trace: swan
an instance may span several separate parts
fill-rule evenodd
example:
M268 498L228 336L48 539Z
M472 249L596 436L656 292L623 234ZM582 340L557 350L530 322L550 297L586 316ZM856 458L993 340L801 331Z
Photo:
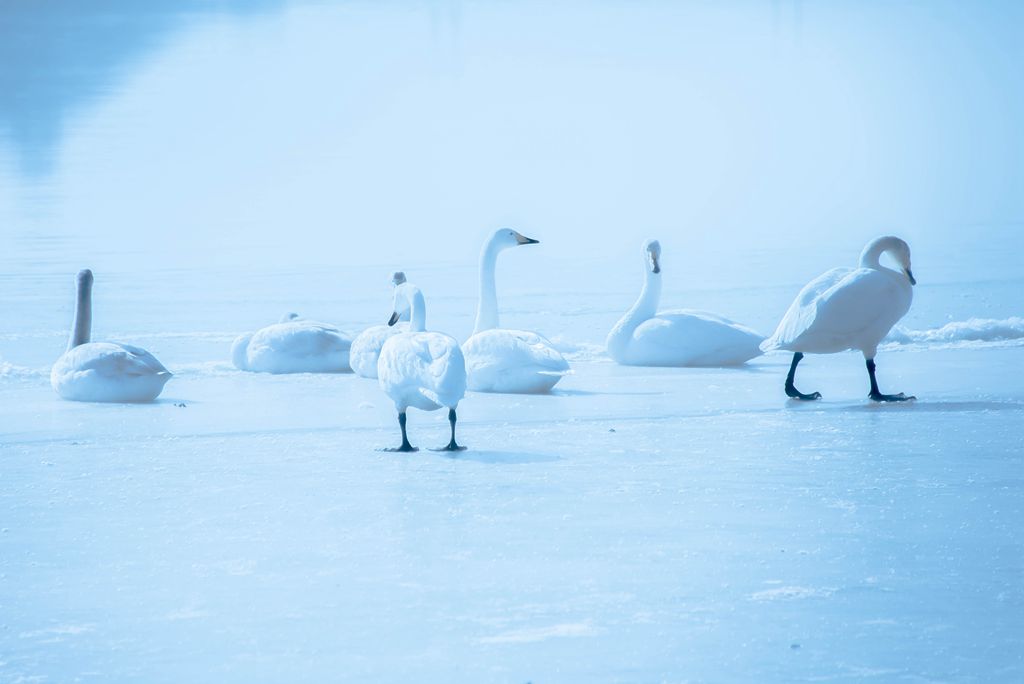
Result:
M875 373L876 367L874 359L878 345L891 329L909 310L916 282L911 269L910 249L906 242L895 236L883 236L870 241L861 252L859 268L834 268L805 285L787 311L773 336L761 344L764 350L786 350L794 352L785 387L786 396L801 400L816 400L822 396L819 392L803 394L793 386L796 368L805 353L833 353L853 349L860 350L864 356L870 380L870 399L881 402L896 402L914 399L903 394L887 395L879 391ZM888 253L900 264L901 272L882 266L879 260L882 253Z
M352 369L357 375L367 378L377 378L377 363L383 343L392 335L402 332L407 332L409 328L408 323L398 323L394 326L382 325L372 326L360 333L352 342L350 353L350 364ZM406 282L405 272L395 272L392 278L392 282L395 287ZM409 321L409 312L404 299L399 304L402 308L399 312L401 321Z
M349 372L349 352L352 341L348 335L331 325L303 319L293 312L284 316L280 322L240 336L234 340L231 351L233 364L240 370L246 371L276 373L331 372Z
M426 311L423 293L412 284L404 283L396 287L394 293L394 312L388 322L389 327L396 324L404 307L410 310L409 331L395 334L384 342L378 360L378 380L381 388L394 401L402 434L402 443L398 448L385 450L401 452L417 451L408 441L406 427L406 411L409 406L429 411L447 407L451 431L450 443L437 451L460 451L466 449L456 443L455 432L457 418L456 409L466 390L466 368L463 354L456 340L442 333L425 331Z
M729 366L738 365L761 354L759 347L764 338L753 330L717 315L693 310L676 310L657 313L661 290L661 248L658 240L647 240L642 244L645 280L640 296L634 305L614 326L607 337L606 347L609 354L618 364L648 366Z
M541 393L550 391L561 378L570 372L569 364L547 339L534 332L499 328L495 272L498 253L507 248L540 242L509 229L500 229L484 244L480 259L480 294L474 333L462 346L467 368L469 389L484 392L511 393Z
M67 350L54 364L51 371L51 384L59 396L66 400L100 402L141 402L155 400L172 375L157 359L144 349L124 344L107 342L90 342L91 330L91 292L94 279L91 271L87 269L77 274L77 299L73 326Z

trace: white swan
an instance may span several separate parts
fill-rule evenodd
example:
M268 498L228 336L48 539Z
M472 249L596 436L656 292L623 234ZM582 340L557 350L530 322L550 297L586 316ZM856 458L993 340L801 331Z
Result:
M451 428L450 444L439 450L458 451L465 449L455 441L456 409L466 390L466 371L464 357L456 340L446 334L425 331L426 314L424 296L413 284L404 283L396 287L394 294L395 308L388 325L395 325L404 306L411 310L410 331L394 335L385 341L378 359L378 377L380 386L395 403L402 435L402 446L387 451L415 451L408 440L406 428L406 411L409 406L429 411L445 407L449 408L448 416Z
M916 284L911 269L910 249L906 242L895 236L878 237L868 243L861 254L859 269L835 268L823 274L805 286L790 306L773 336L761 344L764 350L787 350L795 352L784 388L789 397L804 400L820 399L820 392L803 394L794 387L795 370L804 353L831 353L854 349L863 352L870 380L870 397L876 401L903 401L914 398L902 394L886 395L879 392L875 374L875 357L878 345L891 329L909 310L913 296L912 286ZM879 258L886 251L901 265L902 273L880 265Z
M561 378L570 372L570 365L545 337L533 332L499 328L495 272L497 257L502 250L519 245L534 244L540 242L508 229L499 229L484 245L480 260L480 288L478 309L474 333L463 345L467 368L469 389L484 392L513 393L541 393L550 391Z
M714 314L692 310L676 310L657 313L662 288L660 259L661 249L658 240L646 240L642 246L644 262L644 285L638 300L610 331L606 341L606 348L613 360L624 365L659 366L734 366L760 355L759 345L765 337L744 326Z
M290 313L284 316L280 322L240 336L232 343L232 362L239 370L280 374L310 372L316 373L349 372L349 353L352 341L348 335L331 325L302 319L296 314Z
M67 400L99 402L141 402L155 400L172 374L154 357L144 349L124 344L104 342L90 342L91 328L91 292L94 274L87 269L77 274L77 298L74 322L67 350L55 363L51 371L51 384L58 395Z
M352 369L357 375L367 378L377 378L377 363L381 349L385 341L390 337L401 332L407 332L409 328L408 323L398 323L393 326L383 325L371 326L356 336L352 343L350 351L350 364ZM399 321L408 321L410 315L404 299L398 303L403 309L398 311L400 315ZM393 274L392 282L395 287L406 282L405 272L397 272Z

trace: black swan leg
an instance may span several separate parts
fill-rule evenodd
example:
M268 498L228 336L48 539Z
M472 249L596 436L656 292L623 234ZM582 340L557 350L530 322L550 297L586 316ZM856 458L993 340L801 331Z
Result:
M814 392L809 394L805 394L798 391L794 384L795 373L798 365L803 357L803 353L799 352L795 352L793 358L787 377L785 385L785 392L788 397L800 400L807 401L817 400L821 398L820 392Z
M873 358L866 360L866 364L869 375L871 388L869 396L872 400L879 402L900 402L917 399L913 396L907 396L903 393L892 395L882 394L879 390L876 378L876 365Z
M398 414L398 419L402 434L402 443L399 447L383 449L383 451L392 452L414 452L419 450L408 442L406 426L407 418L406 412L403 411Z
M434 451L463 451L467 448L456 443L455 432L457 417L455 409L450 409L448 416L451 428L451 438L449 444Z

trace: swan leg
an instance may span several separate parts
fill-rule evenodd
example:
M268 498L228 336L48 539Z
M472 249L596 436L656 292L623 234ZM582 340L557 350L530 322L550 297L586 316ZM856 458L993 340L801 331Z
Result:
M917 399L913 396L907 396L903 393L892 395L888 395L880 393L876 378L876 365L873 358L865 360L870 379L871 389L869 396L872 400L880 402L900 402Z
M451 428L451 438L449 444L446 446L438 449L434 449L434 451L462 451L467 450L465 446L458 445L455 438L455 430L457 418L455 409L450 409L448 416Z
M785 392L788 397L800 400L807 401L817 400L821 398L820 392L815 392L808 394L801 393L795 388L794 381L796 369L804 354L800 352L795 352L787 377L785 385Z
M402 443L399 447L383 449L383 451L392 452L413 452L418 451L418 448L412 446L408 441L406 427L407 417L406 412L403 411L398 413L398 419L402 435Z

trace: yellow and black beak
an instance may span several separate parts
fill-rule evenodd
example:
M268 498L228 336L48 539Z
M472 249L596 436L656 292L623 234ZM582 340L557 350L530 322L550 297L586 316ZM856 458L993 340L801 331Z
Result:
M904 272L910 281L911 285L916 285L916 280L910 268L904 268Z
M393 312L387 324L389 327L394 325L398 322L400 318L400 314L397 312Z
M518 245L539 244L539 240L529 238L517 233L516 238Z

